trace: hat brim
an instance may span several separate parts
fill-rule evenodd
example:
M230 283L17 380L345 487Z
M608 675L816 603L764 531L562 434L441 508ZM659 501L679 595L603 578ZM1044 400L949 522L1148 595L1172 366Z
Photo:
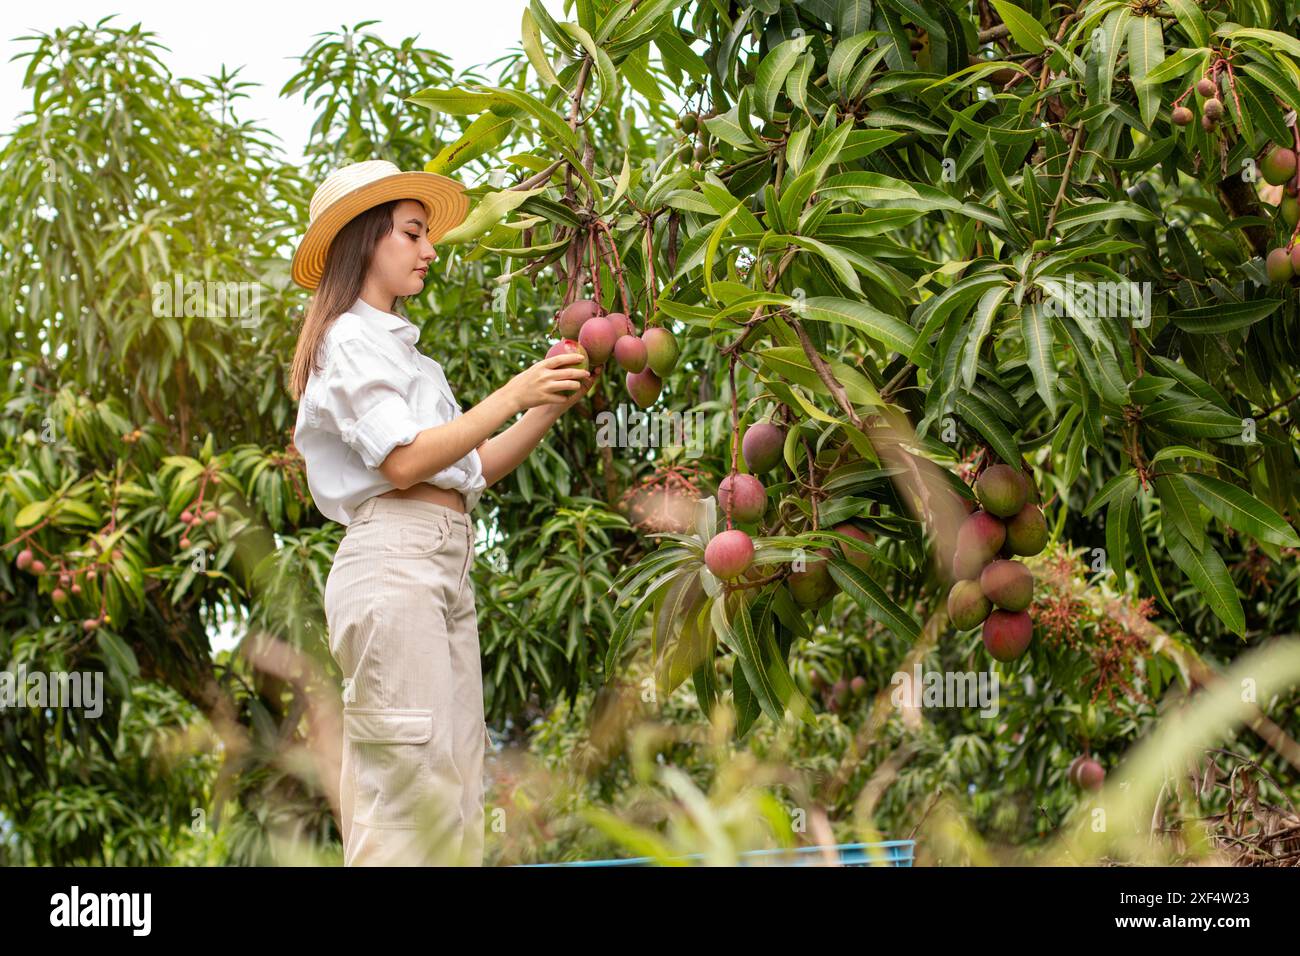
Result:
M436 242L449 230L464 221L468 213L469 199L462 184L448 177L420 171L398 173L366 184L345 194L325 209L317 219L310 224L293 257L291 269L292 279L302 287L313 290L319 285L329 247L340 229L361 212L393 199L412 199L420 202L425 208L428 219L427 234L430 242Z

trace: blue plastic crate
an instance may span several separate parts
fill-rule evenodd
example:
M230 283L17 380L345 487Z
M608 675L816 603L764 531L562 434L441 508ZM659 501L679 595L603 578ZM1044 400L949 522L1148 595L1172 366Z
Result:
M856 843L836 845L830 848L838 852L840 863L845 866L862 866L879 865L897 867L912 867L915 848L915 840L894 840L875 843ZM753 860L755 865L776 865L799 866L822 865L822 846L809 846L790 849L770 849L741 852L739 856L742 865L751 865L748 861ZM522 865L536 867L583 866L652 866L657 863L651 856L605 860L588 860ZM703 860L703 853L672 858L678 860Z

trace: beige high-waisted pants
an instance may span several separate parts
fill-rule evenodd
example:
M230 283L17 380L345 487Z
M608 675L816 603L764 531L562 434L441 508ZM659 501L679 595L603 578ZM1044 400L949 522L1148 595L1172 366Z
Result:
M340 545L326 583L324 602L331 653L343 672L343 739L340 796L345 865L482 865L484 835L483 766L487 738L475 599L469 571L475 556L471 516L426 500L373 497L361 504Z

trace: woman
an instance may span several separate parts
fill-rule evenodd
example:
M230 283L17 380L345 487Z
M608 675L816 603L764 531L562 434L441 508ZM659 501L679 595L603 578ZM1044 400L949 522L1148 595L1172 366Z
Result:
M310 493L322 514L348 527L328 577L324 596L330 651L345 676L340 804L345 865L482 864L484 819L482 773L486 732L474 590L468 574L475 555L471 512L486 486L509 474L533 449L553 422L590 390L596 376L571 366L581 359L572 355L544 358L463 414L438 363L417 351L418 327L394 311L399 299L421 292L439 238L465 218L468 202L459 183L439 175L402 171L384 160L345 165L328 176L310 200L310 223L293 259L292 278L314 292L298 340L291 372L291 393L300 402L293 441L304 457ZM523 410L523 417L498 437L493 433Z

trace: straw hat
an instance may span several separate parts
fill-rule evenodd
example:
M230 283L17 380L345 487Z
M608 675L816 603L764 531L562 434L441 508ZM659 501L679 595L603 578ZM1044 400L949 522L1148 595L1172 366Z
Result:
M428 239L435 243L450 229L463 221L468 211L469 203L462 184L448 177L422 171L404 172L387 160L371 160L343 166L331 172L315 191L309 205L309 225L294 255L291 273L294 281L307 289L315 289L320 282L328 250L337 232L357 215L374 206L395 199L410 199L418 201L424 206L428 219Z

